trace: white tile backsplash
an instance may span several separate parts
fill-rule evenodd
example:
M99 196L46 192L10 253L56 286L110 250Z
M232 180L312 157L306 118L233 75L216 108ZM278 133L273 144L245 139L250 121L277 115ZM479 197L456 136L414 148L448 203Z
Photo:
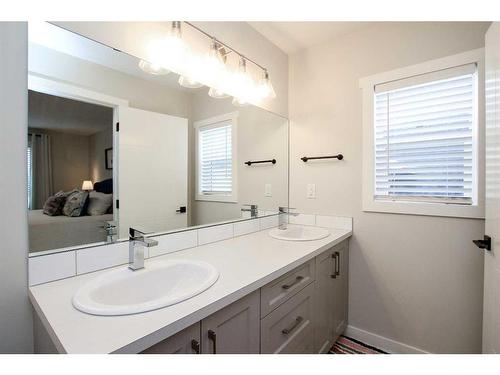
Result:
M219 241L233 237L233 224L225 224L211 227L203 228L198 230L198 245L202 245L213 242Z
M248 221L238 222L234 223L234 236L239 236L259 231L260 227L259 223L259 219L253 219Z
M322 227L352 230L353 225L352 222L352 218L348 217L331 216L323 215L316 215L316 225Z
M77 271L78 274L86 273L123 264L128 263L129 259L129 242L127 241L108 245L84 249L78 250L76 251Z
M155 237L155 239L159 242L158 246L152 247L149 250L150 257L158 256L185 249L195 247L198 245L198 230L190 230L188 231L181 232Z
M129 242L121 242L113 244L58 253L29 258L29 280L30 286L107 268L128 263ZM153 237L159 242L158 246L145 249L145 258L154 257L226 239L276 227L280 224L278 215L273 215L229 224L215 225L211 227L190 230ZM289 223L303 225L314 225L322 227L351 230L353 226L352 218L326 215L300 214L296 216L289 215ZM272 214L272 211L259 211L259 214Z
M76 275L76 266L75 251L69 251L61 253L29 258L29 282L30 286L48 282Z
M316 215L310 214L304 214L300 213L296 216L292 215L288 215L289 221L290 224L307 225L315 225L316 223Z
M271 216L260 218L260 230L268 229L279 225L279 220L278 215L274 216Z

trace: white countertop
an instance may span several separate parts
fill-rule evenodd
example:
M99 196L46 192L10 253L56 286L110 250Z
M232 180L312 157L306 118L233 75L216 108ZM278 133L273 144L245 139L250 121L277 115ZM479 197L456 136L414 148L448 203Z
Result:
M271 238L266 230L157 257L146 260L145 267L151 262L167 259L194 259L209 262L219 270L220 274L218 281L206 291L190 299L174 305L153 311L133 315L119 316L96 316L86 314L75 309L71 301L74 294L84 283L109 269L70 278L36 286L30 288L30 300L60 352L73 353L137 353L195 323L248 294L254 291L352 235L352 231L344 229L330 229L331 233L328 237L315 241L284 241Z

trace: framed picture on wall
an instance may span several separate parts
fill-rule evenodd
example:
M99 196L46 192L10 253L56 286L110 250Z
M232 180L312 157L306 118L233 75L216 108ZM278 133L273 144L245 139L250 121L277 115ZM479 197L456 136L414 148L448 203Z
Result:
M106 170L112 170L113 168L113 148L106 148L105 151L105 166Z

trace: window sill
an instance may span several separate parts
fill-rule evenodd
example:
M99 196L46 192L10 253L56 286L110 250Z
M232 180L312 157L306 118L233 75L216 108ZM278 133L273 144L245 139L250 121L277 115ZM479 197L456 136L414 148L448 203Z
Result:
M363 212L374 212L398 214L416 215L429 216L448 217L484 219L484 207L481 205L466 205L439 203L403 201L372 200L368 201L363 201Z
M196 195L195 200L195 201L199 201L203 202L204 201L209 202L230 203L236 203L238 202L235 196L228 196L212 195L214 196L206 195L207 196L201 195Z

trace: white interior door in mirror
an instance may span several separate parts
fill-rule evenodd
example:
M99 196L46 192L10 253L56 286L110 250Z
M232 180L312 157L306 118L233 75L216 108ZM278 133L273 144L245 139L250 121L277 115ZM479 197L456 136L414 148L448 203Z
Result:
M119 220L119 238L127 238L129 227L133 227L148 232L158 232L187 227L187 213L176 212L179 208L187 206L188 152L188 119L128 107L120 109L119 116L120 124L118 136L119 151L118 156L119 208L118 212Z

